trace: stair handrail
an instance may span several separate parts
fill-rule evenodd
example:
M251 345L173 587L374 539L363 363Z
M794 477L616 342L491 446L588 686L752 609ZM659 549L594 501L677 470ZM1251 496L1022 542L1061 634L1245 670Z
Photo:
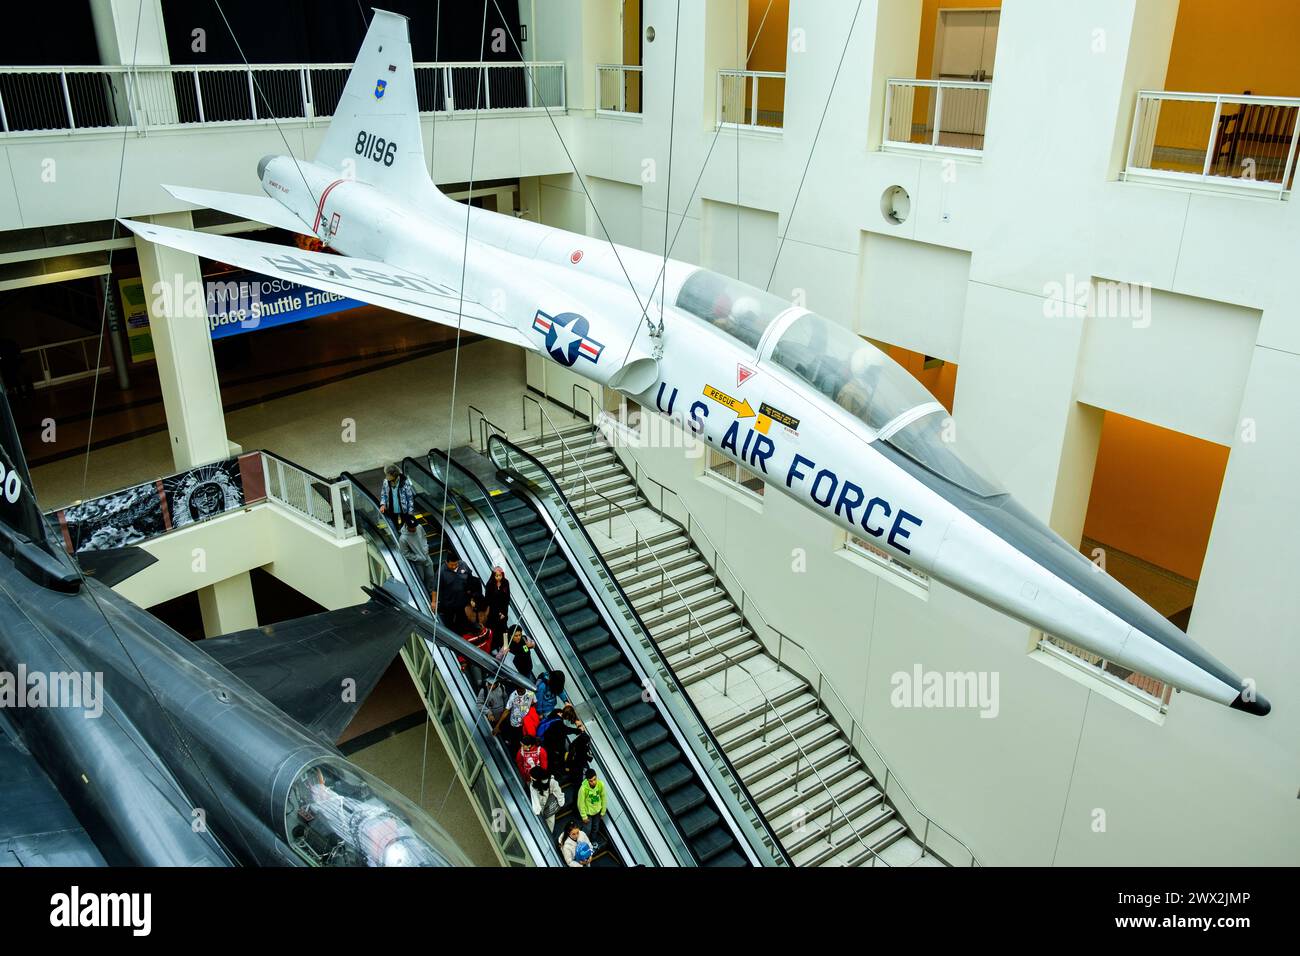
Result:
M767 710L771 711L788 734L790 741L800 755L800 761L796 761L795 776L796 792L797 787L799 768L802 760L807 759L809 767L833 805L853 833L854 837L871 856L874 864L878 861L887 866L892 865L883 859L870 843L866 841L856 825L839 802L830 786L825 782L815 764L799 742L775 704L763 689L756 676L745 665L744 661L737 661L722 648L717 646L709 633L695 615L693 610L680 591L675 582L670 580L671 585L692 623L698 626L707 644L731 666L735 666L751 678L757 691L767 705ZM554 432L559 440L564 453L573 457L583 481L591 486L591 479L573 454L564 438L539 402L534 399L542 416L551 423ZM598 496L607 501L611 508L616 508L630 520L630 513L620 505L597 491ZM833 845L833 837L835 825L833 810L826 834L828 844ZM662 573L667 581L667 572L658 556L653 550L648 550L651 556L659 566ZM506 439L506 443L522 454L527 454ZM882 801L887 801L888 797L881 788ZM688 652L693 644L688 632ZM762 736L766 739L766 728ZM681 525L669 518L672 523ZM610 518L612 530L612 513ZM526 399L532 397L525 395ZM923 845L923 856L925 850Z
M743 619L747 604L767 629L778 637L777 658L778 665L784 664L781 652L786 641L802 650L817 675L817 696L820 703L823 698L823 688L827 687L851 722L849 741L852 746L858 733L874 753L885 770L885 788L892 776L896 788L912 806L925 823L926 834L922 840L923 856L928 848L928 830L932 825L942 832L970 856L972 866L980 866L978 859L966 843L931 817L908 793L878 747L853 713L832 682L825 680L825 670L816 656L809 648L773 625L756 602L750 598L739 577L700 523L696 520L679 493L648 475L642 476L639 471L640 461L629 451L634 463L634 479L639 491L642 478L660 487L661 506L657 509L648 496L642 495L648 507L662 518L682 528L691 540L700 535L714 552L715 579L721 582L717 570L719 564L726 569L740 594L740 608ZM662 506L664 491L674 496L687 519L686 524L671 516ZM802 677L812 686L812 682L791 667L791 671ZM601 426L595 422L594 427L599 431Z

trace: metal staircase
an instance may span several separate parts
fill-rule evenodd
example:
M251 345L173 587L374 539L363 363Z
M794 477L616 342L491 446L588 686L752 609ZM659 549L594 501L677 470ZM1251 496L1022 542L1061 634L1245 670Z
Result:
M688 529L664 517L647 499L617 453L591 424L564 428L546 427L541 435L516 443L549 469L583 523L588 525L603 556L663 655L690 696L795 865L947 865L929 844L932 822L918 811L911 819L924 821L923 836L912 833L894 803L900 798L916 808L886 768L883 782L870 771L849 741L863 739L855 722L847 738L832 714L819 674L816 688L773 656L751 627L745 613L720 582L718 569L705 558ZM935 824L955 865L978 862L964 844Z

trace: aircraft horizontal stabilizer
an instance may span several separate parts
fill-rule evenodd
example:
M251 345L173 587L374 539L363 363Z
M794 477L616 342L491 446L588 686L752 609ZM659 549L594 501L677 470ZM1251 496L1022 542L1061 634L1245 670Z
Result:
M302 222L285 206L268 197L164 184L162 188L175 198L191 204L216 210L242 219L261 223L295 233L312 235L311 224Z
M366 604L210 638L197 645L211 657L311 731L335 743L386 670L412 631L404 615L374 601ZM355 681L345 689L343 680Z
M477 302L461 298L459 290L381 262L319 252L308 252L285 246L233 237L183 230L123 218L122 224L147 240L266 275L454 327L458 325L467 333L481 335L533 350L536 345L496 313Z

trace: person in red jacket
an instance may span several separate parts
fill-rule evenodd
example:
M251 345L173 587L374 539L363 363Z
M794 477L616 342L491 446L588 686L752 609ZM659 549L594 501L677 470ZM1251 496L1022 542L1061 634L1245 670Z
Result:
M523 737L520 749L516 755L516 764L526 784L530 779L531 770L535 767L547 768L548 761L546 752L540 745L536 737L529 734Z

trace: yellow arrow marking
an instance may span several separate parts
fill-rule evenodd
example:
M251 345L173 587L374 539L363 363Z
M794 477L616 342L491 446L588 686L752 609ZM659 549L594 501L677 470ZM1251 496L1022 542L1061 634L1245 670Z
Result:
M704 396L736 412L739 418L755 417L755 412L747 399L742 401L735 398L711 386L706 385L703 391Z

